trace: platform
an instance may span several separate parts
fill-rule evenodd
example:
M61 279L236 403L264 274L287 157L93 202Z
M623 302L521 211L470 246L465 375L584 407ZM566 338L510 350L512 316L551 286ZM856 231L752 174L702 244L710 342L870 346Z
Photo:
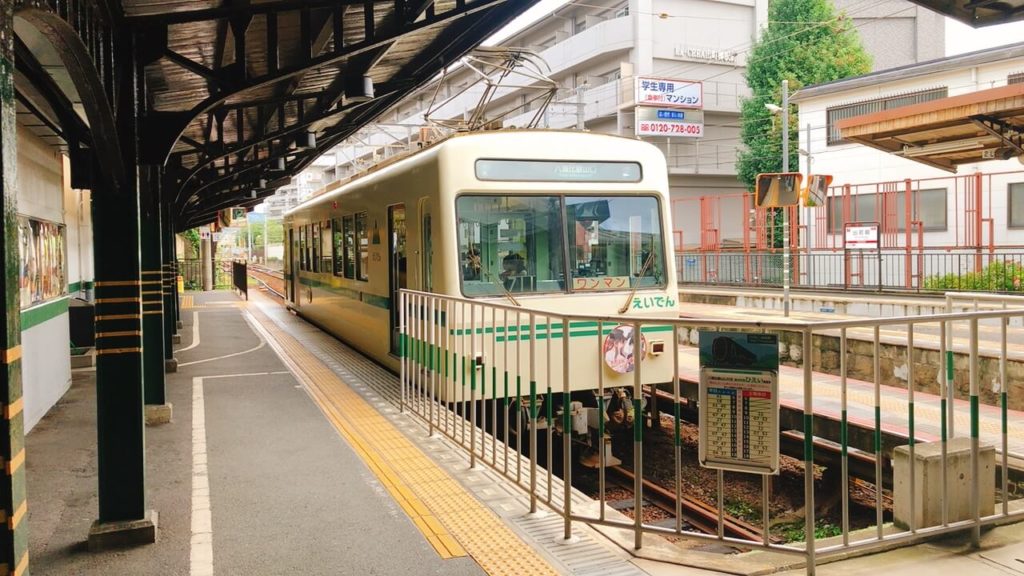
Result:
M146 429L148 505L160 513L158 543L114 553L94 554L86 551L85 538L96 511L94 371L75 370L73 388L27 438L31 560L33 574L518 574L687 575L762 571L725 555L713 564L719 572L652 559L578 522L573 524L575 542L562 541L562 519L554 514L529 515L526 495L483 466L471 470L467 457L440 436L429 437L425 425L396 408L397 379L257 293L247 304L228 292L192 293L185 301L178 373L168 375L168 401L174 405L174 421ZM958 538L819 567L819 574L918 574L932 566L978 574L1012 574L1024 556L1024 528L1009 525L985 533L982 550L966 550Z

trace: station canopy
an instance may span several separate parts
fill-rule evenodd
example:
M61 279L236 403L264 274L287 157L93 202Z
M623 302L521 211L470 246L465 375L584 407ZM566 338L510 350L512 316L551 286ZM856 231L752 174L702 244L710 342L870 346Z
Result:
M134 59L144 81L138 121L139 164L164 167L163 194L170 199L175 228L182 229L209 222L224 208L256 205L334 145L351 136L535 4L538 0L103 0L95 11L70 14L75 18L95 16L95 25L81 26L93 51L113 58L96 69L116 68ZM58 52L16 16L18 116L52 145L71 152L73 167L79 144L88 147L93 137L77 91L61 68Z
M1004 160L1016 157L1024 164L1024 82L839 120L838 127L843 139L865 145L954 173L959 165L992 160Z
M912 2L976 28L986 26L1000 24L1024 19L1024 0L911 0Z

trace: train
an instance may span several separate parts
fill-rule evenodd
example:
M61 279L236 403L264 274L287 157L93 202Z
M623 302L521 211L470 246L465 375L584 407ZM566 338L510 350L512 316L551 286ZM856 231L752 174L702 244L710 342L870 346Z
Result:
M286 246L285 269L287 307L397 374L401 365L401 289L516 307L528 311L603 316L623 315L625 325L607 324L603 335L607 361L575 364L571 391L596 390L599 369L608 389L633 387L629 354L617 355L631 340L628 316L677 316L677 279L671 243L670 202L665 158L659 148L636 139L578 131L505 129L456 134L350 180L331 184L285 215ZM672 355L663 353L671 339L671 326L643 326L643 384L658 384L672 381ZM562 383L545 382L547 372L561 376L561 344L569 339L572 353L595 355L594 329L579 338L573 337L555 341L556 349L538 361L541 366L550 361L555 369L536 375L537 386L562 391ZM470 322L469 314L456 307L445 321L452 334ZM485 359L481 350L479 358L503 372L514 368L500 351ZM440 401L454 400L439 390ZM548 347L539 347L535 354L547 354Z

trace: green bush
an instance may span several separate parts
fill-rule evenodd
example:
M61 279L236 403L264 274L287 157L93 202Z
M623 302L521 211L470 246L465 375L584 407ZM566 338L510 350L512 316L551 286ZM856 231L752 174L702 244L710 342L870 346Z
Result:
M1024 292L1024 265L1013 262L993 262L987 266L980 272L970 272L960 275L956 274L938 275L926 278L924 284L925 289L940 291L981 291L1004 292Z

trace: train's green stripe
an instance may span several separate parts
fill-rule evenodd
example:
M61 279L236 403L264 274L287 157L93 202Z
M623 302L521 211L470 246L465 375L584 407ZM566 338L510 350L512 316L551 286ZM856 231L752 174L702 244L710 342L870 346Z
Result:
M501 326L474 328L449 329L449 334L459 336L471 334L507 334L513 332L520 334L529 332L530 324L505 327ZM584 335L597 335L597 330L590 331L572 330L583 328L597 328L598 322L582 321L580 322L570 322L571 336ZM658 326L643 326L640 332L645 333L670 331L674 328L670 325L660 325ZM540 340L542 333L547 333L547 324L535 324L535 330ZM561 325L553 325L551 331L554 337L560 337L563 331ZM601 334L609 334L617 327L606 325ZM516 336L505 336L511 340L515 340Z

